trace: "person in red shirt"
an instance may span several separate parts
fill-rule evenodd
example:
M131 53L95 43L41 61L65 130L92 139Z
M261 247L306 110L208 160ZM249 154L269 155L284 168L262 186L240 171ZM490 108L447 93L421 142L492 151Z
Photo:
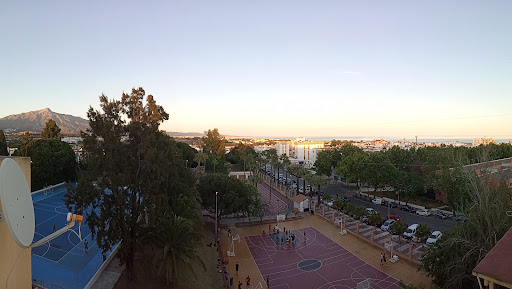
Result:
M248 289L250 289L250 278L251 277L247 276L245 282L246 280L247 288Z

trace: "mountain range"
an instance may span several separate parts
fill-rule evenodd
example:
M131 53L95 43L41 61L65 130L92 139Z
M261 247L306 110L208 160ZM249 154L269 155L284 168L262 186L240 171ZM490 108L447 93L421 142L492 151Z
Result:
M48 108L40 110L6 116L7 117L0 118L0 127L6 134L13 133L18 133L26 131L40 133L44 128L48 119L53 119L61 129L61 133L67 135L78 135L82 129L83 132L89 127L88 120L78 117L70 115L57 113L52 111Z

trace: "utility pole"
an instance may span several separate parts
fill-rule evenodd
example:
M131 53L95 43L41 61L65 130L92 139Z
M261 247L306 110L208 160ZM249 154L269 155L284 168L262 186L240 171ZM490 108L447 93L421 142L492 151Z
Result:
M216 210L215 211L216 215L215 216L215 242L217 242L218 236L217 237L218 231L218 227L217 229L218 224L217 220L218 216L217 204L217 200L218 192L216 192L215 201L216 199L215 206Z

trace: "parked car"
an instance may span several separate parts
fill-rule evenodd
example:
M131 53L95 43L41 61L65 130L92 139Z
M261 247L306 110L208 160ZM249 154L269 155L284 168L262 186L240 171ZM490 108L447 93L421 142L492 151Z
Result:
M370 215L374 212L374 209L372 208L368 208L370 207L366 208L367 214Z
M394 219L390 219L386 220L380 228L382 229L380 230L388 231L390 230L392 225L395 221Z
M372 200L372 203L380 205L382 204L384 200L381 198L376 198Z
M397 206L397 204L396 203L391 201L392 202L389 202L385 205L388 207L392 208L396 208Z
M426 241L426 244L430 245L434 244L439 240L442 235L443 234L439 231L434 231Z
M402 212L403 211L413 212L413 214L416 210L412 207L408 205L403 205L401 208Z
M452 219L458 222L466 222L467 220L463 215L460 215L452 217Z
M448 217L449 216L445 213L439 210L437 210L433 212L433 216L436 217L443 219L447 219Z
M410 239L415 236L416 231L419 225L417 224L413 224L409 226L406 232L403 233L403 237L409 239Z
M422 210L417 210L416 213L417 214L421 216L429 216L431 215L431 211L426 209L420 209Z
M344 203L348 203L352 201L347 197L342 197L341 199Z
M366 224L369 224L369 218L368 217L364 217L361 219L362 221L363 222Z
M391 213L386 217L389 219L396 220L394 221L401 220L402 220L402 217L395 213Z

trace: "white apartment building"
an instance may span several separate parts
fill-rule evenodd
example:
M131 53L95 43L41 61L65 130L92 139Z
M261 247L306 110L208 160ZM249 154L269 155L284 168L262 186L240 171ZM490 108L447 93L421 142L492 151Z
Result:
M493 143L493 144L495 143L495 139L493 138L474 138L473 141L473 146L486 145Z
M276 144L276 150L278 155L280 156L284 154L290 157L290 143L286 142L288 143L280 143Z

